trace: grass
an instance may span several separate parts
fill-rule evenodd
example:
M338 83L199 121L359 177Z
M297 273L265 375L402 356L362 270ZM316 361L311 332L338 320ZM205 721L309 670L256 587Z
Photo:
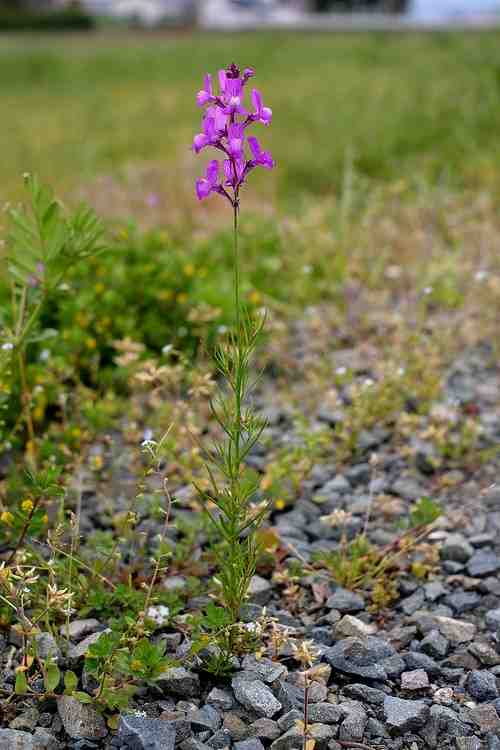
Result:
M30 169L65 191L77 190L100 175L111 175L123 184L129 183L131 165L157 165L161 183L170 196L182 193L197 169L188 149L198 118L193 96L205 70L213 70L233 59L256 66L259 82L275 112L275 120L267 138L279 165L274 186L279 200L298 209L302 194L325 195L339 192L347 157L357 171L371 180L424 179L434 184L498 188L500 150L496 125L500 108L500 33L343 35L287 33L268 33L237 35L164 35L57 37L7 37L0 40L1 85L3 118L0 140L2 156L2 198L7 200L18 195L19 175ZM162 219L167 224L172 207L167 206Z

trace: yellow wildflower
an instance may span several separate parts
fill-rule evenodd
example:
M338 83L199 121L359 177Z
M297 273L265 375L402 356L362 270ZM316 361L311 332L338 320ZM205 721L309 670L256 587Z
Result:
M0 515L0 521L5 524L10 526L13 523L14 517L12 513L8 511L3 511Z

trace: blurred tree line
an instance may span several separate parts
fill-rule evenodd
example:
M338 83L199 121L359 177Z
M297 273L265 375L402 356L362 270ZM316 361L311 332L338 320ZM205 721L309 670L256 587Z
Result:
M14 32L19 31L51 31L66 30L85 31L92 30L95 26L95 21L89 13L85 12L78 0L72 0L66 3L57 3L52 0L0 0L0 31Z
M23 11L30 12L50 10L62 10L61 4L57 9L53 0L0 0L0 11ZM64 8L75 11L81 11L81 6L79 0L71 0L73 1L64 4Z

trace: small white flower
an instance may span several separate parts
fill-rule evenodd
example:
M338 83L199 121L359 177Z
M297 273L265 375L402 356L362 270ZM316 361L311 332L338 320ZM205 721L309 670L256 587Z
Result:
M476 272L474 277L475 281L480 282L486 279L488 275L488 273L484 270L480 270Z
M404 375L406 371L404 367L399 367L397 371L398 376L402 376Z
M172 351L173 347L173 345L171 344L166 344L162 349L162 353L166 355L167 354L168 354Z
M433 288L432 286L428 286L423 289L423 294L427 296L431 294L433 290Z
M12 342L7 342L3 344L1 348L5 351L9 351L13 350L14 346Z
M304 274L310 274L312 271L312 266L310 265L304 265L302 270Z
M335 371L336 374L341 376L346 374L347 370L347 368L343 366L339 366L341 367L337 367Z
M229 328L225 325L220 325L217 330L220 335L223 335L227 333L228 329Z
M367 388L372 386L374 385L374 381L372 379L368 378L366 378L363 383L363 386Z
M50 350L47 349L43 349L40 354L40 360L45 362L49 360L50 356Z

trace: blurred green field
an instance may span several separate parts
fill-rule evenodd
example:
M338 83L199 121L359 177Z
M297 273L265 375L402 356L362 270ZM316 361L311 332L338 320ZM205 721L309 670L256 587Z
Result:
M274 109L275 121L265 136L279 164L272 187L280 201L293 202L304 193L320 195L338 190L347 158L359 173L375 180L422 179L439 184L499 187L500 161L500 32L460 34L377 34L355 35L276 33L233 35L98 35L3 38L0 42L2 188L0 198L6 200L18 196L21 173L34 170L63 193L93 181L97 175L123 175L129 164L160 164L167 186L175 190L199 169L188 149L200 117L193 99L205 70L215 70L233 60L258 69L257 83Z
M453 357L465 347L485 339L499 351L500 277L498 200L500 196L500 32L439 34L349 34L269 33L230 35L101 33L94 35L1 37L0 42L0 82L2 101L0 202L24 200L21 174L35 171L70 206L83 197L107 220L107 253L72 268L67 280L45 304L39 325L45 337L28 349L28 385L36 395L36 418L40 433L60 423L60 402L92 405L82 409L82 424L101 423L94 413L106 394L121 397L137 388L129 347L160 372L174 349L194 368L232 323L232 224L226 204L214 197L200 205L194 195L194 178L202 173L206 155L195 157L190 148L202 114L194 102L204 74L236 61L257 68L257 84L274 112L273 126L262 133L264 146L272 150L278 169L253 173L243 194L241 224L242 297L251 310L265 306L269 312L266 345L277 372L297 369L287 360L298 332L306 330L301 346L314 349L297 370L297 382L311 393L297 395L298 403L319 398L331 386L331 363L340 347L372 347L379 360L378 383L391 394L391 372L408 372L407 390L428 404ZM18 381L4 385L7 424L15 430L22 397ZM11 294L4 262L0 277L0 326L9 327ZM8 248L7 217L0 221L0 241Z

